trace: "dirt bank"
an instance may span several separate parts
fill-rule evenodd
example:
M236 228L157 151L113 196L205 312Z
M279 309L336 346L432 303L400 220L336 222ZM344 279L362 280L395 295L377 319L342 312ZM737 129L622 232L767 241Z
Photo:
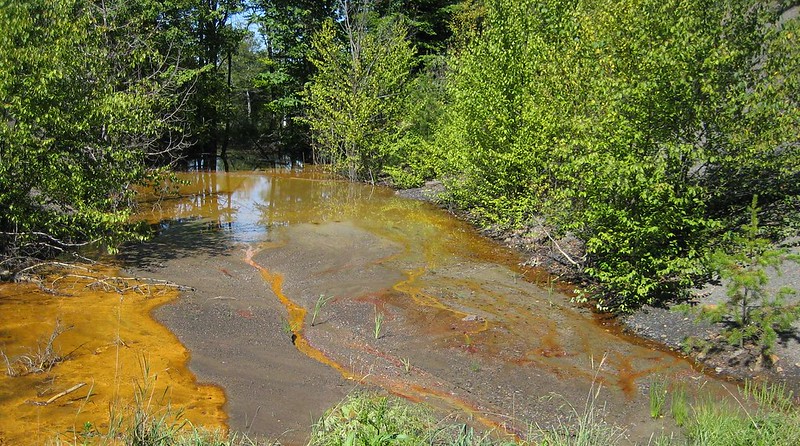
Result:
M325 410L340 400L354 387L354 383L345 379L336 371L298 352L285 328L286 313L284 307L273 297L257 271L244 263L242 247L222 245L217 233L201 224L188 224L150 242L129 248L123 257L126 263L135 273L166 279L193 287L195 291L185 293L174 303L160 307L154 316L170 329L191 352L190 367L200 381L214 383L225 389L230 427L233 431L266 436L288 445L303 444L308 434L309 427Z

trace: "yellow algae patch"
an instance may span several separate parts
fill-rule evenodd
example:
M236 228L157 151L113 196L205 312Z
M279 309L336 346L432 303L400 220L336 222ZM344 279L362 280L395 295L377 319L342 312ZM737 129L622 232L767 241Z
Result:
M150 408L158 411L168 404L194 425L225 430L227 418L223 410L225 395L219 387L199 383L187 367L189 353L173 334L151 317L152 310L178 296L175 290L150 288L149 293L129 292L124 294L87 287L91 280L68 278L58 282L58 290L66 295L50 295L31 284L0 284L0 348L9 360L0 358L0 445L44 444L59 438L70 443L81 443L80 432L89 429L108 432L110 413L125 416L133 405L135 388L147 379L151 384ZM54 351L64 359L43 373L27 373L23 364L14 360L34 357L46 344L57 322L67 329L53 343ZM105 270L96 274L114 275L116 271ZM9 377L8 371L23 374Z

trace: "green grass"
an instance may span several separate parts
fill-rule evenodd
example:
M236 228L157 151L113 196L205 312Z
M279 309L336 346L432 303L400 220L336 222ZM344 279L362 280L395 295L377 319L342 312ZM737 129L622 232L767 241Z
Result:
M732 407L715 401L707 400L693 407L693 415L687 426L687 432L691 445L704 446L792 446L800 444L800 421L797 411L787 414L759 409L752 413L741 407Z
M313 311L311 323L310 325L313 327L320 312L323 307L332 300L334 296L325 296L324 294L320 294L315 304Z
M703 446L738 446L792 446L800 444L800 409L792 403L793 394L783 385L757 384L747 380L738 395L730 393L736 404L708 398L693 406L691 417L686 425L686 431L692 445Z
M382 333L382 327L385 316L383 313L378 311L376 306L374 320L374 336L376 340L380 338Z
M667 394L666 381L662 379L655 379L650 383L649 390L649 400L650 414L651 418L656 419L662 416Z
M690 408L687 399L686 388L680 385L674 389L671 394L671 403L670 408L671 414L676 423L680 427L685 426L690 416Z

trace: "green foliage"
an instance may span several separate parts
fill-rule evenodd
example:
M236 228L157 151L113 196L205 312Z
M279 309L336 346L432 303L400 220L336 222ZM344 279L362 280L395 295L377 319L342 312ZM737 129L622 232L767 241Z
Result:
M256 0L249 3L254 9L249 19L257 27L259 35L263 37L263 42L259 47L253 46L246 51L239 52L238 60L243 63L249 54L255 57L248 65L256 73L250 78L237 81L238 99L242 105L247 101L246 107L240 107L240 113L246 111L248 115L239 117L239 122L250 126L249 131L250 140L267 156L277 153L287 153L298 159L310 152L309 127L299 119L304 113L302 94L304 87L314 73L315 68L308 58L312 50L312 37L321 27L324 21L333 16L335 0L320 1L294 0ZM235 78L240 75L240 69L235 69L233 73Z
M313 426L308 446L378 446L401 445L430 446L476 446L509 445L516 443L504 443L494 440L489 433L478 434L471 426L453 423L444 420L437 423L424 406L409 403L399 399L364 393L354 393L325 413L321 419Z
M427 434L429 424L427 415L411 406L389 398L359 394L355 394L347 398L338 405L326 413L314 427L309 442L309 446L337 446L341 445L354 446L414 445L427 444L424 440Z
M315 149L320 159L330 163L339 172L354 180L368 180L374 182L391 156L391 151L402 136L403 129L400 120L415 51L406 38L407 28L402 20L391 18L378 18L371 16L368 9L343 7L341 11L341 29L332 21L327 21L313 39L311 60L318 71L305 92L307 115L305 119L312 131Z
M798 218L800 190L800 127L797 99L791 87L800 81L797 17L777 26L779 7L754 0L720 1L593 0L588 2L491 0L477 19L465 21L462 44L452 59L447 108L434 141L446 160L439 174L447 177L452 200L489 224L518 228L544 216L549 224L584 239L589 256L583 270L602 285L593 292L600 309L627 311L704 282L709 274L705 259L722 234L742 223L743 210L756 193L767 203L760 215L773 229L786 231Z
M398 120L401 131L400 136L384 148L387 155L387 160L382 171L389 176L394 186L400 188L420 187L425 180L434 178L447 162L434 140L436 131L443 113L446 100L445 80L441 74L444 69L442 60L438 59L432 61L410 81L406 88L406 96Z
M444 52L452 32L449 25L455 11L459 9L460 0L383 0L374 2L375 9L381 16L402 16L408 23L410 30L410 38L415 46L419 49L423 61L436 58Z
M763 355L770 354L778 337L778 332L790 329L791 325L800 318L800 305L786 302L788 296L796 292L786 286L775 292L768 290L769 270L777 272L784 261L790 258L785 250L774 248L769 240L761 237L758 218L757 199L755 195L749 210L751 217L750 222L742 227L741 233L732 235L728 250L717 250L712 257L713 268L727 286L727 300L713 309L706 309L701 312L701 317L716 322L725 322L727 325L723 332L728 343L737 344L742 347L747 343L754 343Z
M149 39L159 26L129 4L106 2L102 4L80 0L36 0L6 3L0 11L0 78L0 190L0 235L4 268L14 269L31 256L48 256L91 241L105 242L111 249L122 241L141 237L127 222L134 194L132 186L154 177L145 163L169 154L174 147L162 141L181 132L180 125L174 118L195 72L185 69L174 55L161 53L158 43Z

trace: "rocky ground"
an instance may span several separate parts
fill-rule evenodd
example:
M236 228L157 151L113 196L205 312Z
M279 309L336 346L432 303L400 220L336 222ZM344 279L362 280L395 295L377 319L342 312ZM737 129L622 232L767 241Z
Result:
M700 320L696 315L664 307L645 306L634 313L617 317L616 322L624 331L656 343L666 349L682 353L687 338L695 338L717 341L718 347L706 352L694 351L689 354L699 367L715 374L735 380L762 378L784 383L796 393L800 390L800 322L796 323L792 330L781 335L770 359L764 361L754 348L724 346L719 342L724 326ZM566 237L554 240L542 226L512 232L488 229L481 232L524 254L528 265L541 267L563 280L580 285L588 284L573 263L582 257L583 243L575 237ZM800 265L786 261L779 270L769 271L770 281L768 288L773 292L783 287L789 287L799 292L790 299L800 302ZM691 304L698 307L718 305L726 299L725 288L722 284L708 284L704 288L693 290ZM398 195L413 199L439 202L438 197L446 190L441 182L432 181L419 188L397 191ZM800 254L800 236L785 240L780 246L795 254Z

